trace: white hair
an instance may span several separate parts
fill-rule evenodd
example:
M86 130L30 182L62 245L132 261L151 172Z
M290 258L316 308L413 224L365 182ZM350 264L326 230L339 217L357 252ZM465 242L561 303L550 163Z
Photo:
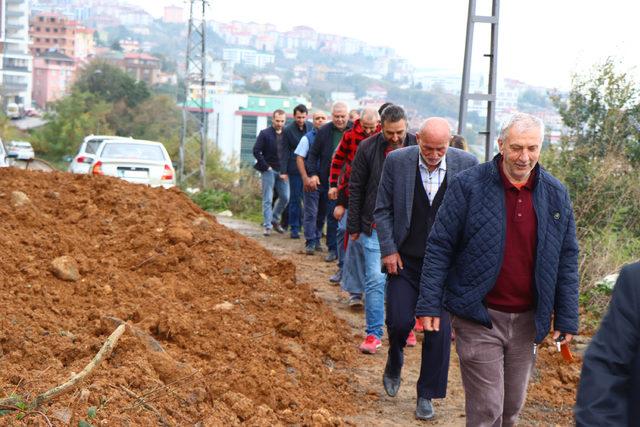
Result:
M506 140L510 130L515 127L519 130L524 131L536 129L540 131L541 143L544 138L545 130L544 122L537 117L527 113L517 112L510 116L502 125L499 136L502 141Z
M376 121L376 122L380 120L380 116L376 108L371 107L367 107L362 111L361 116L361 120L369 120Z
M348 113L349 109L348 104L345 102L341 101L337 101L332 106L331 111L332 113L337 109L339 109L344 108Z

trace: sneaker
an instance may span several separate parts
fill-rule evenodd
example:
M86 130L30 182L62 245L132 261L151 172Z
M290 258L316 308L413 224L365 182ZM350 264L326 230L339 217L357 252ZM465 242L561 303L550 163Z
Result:
M317 242L315 246L315 251L317 252L321 252L319 253L323 252L323 247L322 249L321 243Z
M415 325L413 329L417 332L423 332L424 330L423 324L416 318L416 320Z
M382 345L382 341L373 335L368 335L363 342L359 347L360 351L365 354L375 354Z
M314 255L316 250L315 245L313 244L309 244L305 245L305 251L306 255Z
M341 282L342 276L342 271L340 268L336 273L329 278L329 281L334 284L338 284Z
M280 234L282 234L286 231L284 229L278 222L272 221L272 225L274 230Z
M361 308L364 306L362 298L362 295L351 295L349 298L348 304L350 308L357 309Z
M266 236L270 236L271 234L271 229L267 227L264 227L263 235Z
M406 341L406 346L411 347L413 347L417 345L417 340L415 335L413 331L410 331L409 335Z
M328 255L325 258L325 262L333 262L337 260L337 255L336 251L329 251Z

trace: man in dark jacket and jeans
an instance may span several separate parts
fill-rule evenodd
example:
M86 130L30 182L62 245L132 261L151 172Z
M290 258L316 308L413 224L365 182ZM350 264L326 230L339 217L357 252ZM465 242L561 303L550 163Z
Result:
M348 121L348 106L343 102L336 102L332 107L332 120L324 125L318 130L314 144L311 147L306 162L309 178L306 184L311 190L320 189L320 198L326 198L329 190L329 179L331 160L334 153L345 131L351 128L352 123ZM333 211L336 204L335 200L328 200L327 205L326 216L327 220L326 241L329 253L324 261L331 262L337 260L337 221L333 216Z
M622 269L615 285L608 312L602 321L599 329L585 353L575 409L576 425L580 427L595 426L638 426L640 419L640 262L626 266Z
M539 119L529 114L517 113L502 128L498 141L500 152L493 160L462 172L451 180L427 242L416 313L427 331L438 331L443 310L451 312L465 395L466 423L470 426L510 426L516 423L525 400L527 386L534 363L537 346L550 331L552 314L554 319L553 337L562 344L567 344L578 331L578 248L572 207L566 187L538 164L545 127Z
M373 217L379 184L386 156L393 150L410 145L416 145L416 136L407 132L407 119L404 110L399 106L391 105L381 113L381 132L362 141L359 145L352 163L349 184L349 193L347 231L353 241L359 240L364 251L364 279L366 338L360 346L361 353L374 354L381 345L384 321L384 300L386 276L381 270L381 253Z
M280 172L281 167L280 160L284 125L286 118L286 113L282 110L274 110L271 126L260 131L253 149L253 154L256 159L255 169L261 173L262 181L262 195L264 235L269 236L273 227L280 233L285 232L279 224L280 216L287 205L289 198L289 188L287 175ZM274 188L277 194L277 202L272 209L272 206Z
M295 151L302 137L312 130L312 125L307 119L308 110L305 105L299 104L293 109L294 121L285 127L283 131L283 141L281 149L281 158L280 162L283 174L287 175L289 184L290 192L288 214L288 223L290 230L290 237L294 239L298 239L302 220L302 209L301 205L303 192L303 185L301 176L297 167Z

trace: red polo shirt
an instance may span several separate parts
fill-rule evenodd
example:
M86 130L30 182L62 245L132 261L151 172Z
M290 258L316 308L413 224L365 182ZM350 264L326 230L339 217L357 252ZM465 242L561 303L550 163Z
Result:
M506 236L502 266L494 287L485 298L489 307L502 312L517 313L528 311L534 307L534 279L535 257L537 242L537 221L533 203L533 191L535 184L535 171L533 171L526 183L519 188L510 182L502 170L502 158L499 163L499 170L505 193L506 221Z

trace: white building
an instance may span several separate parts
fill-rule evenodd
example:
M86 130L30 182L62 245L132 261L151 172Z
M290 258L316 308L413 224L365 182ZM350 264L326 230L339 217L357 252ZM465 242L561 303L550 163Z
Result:
M28 0L0 0L0 96L3 108L7 103L14 102L25 107L31 107L32 78L32 58L29 51L29 9Z
M238 64L253 66L259 68L263 68L270 64L275 63L275 55L268 53L259 52L253 49L239 48L223 48L223 60L229 62L234 65L240 65Z
M271 125L271 118L274 110L281 109L287 113L288 120L292 118L292 109L299 104L305 104L309 109L311 105L309 101L300 97L275 96L271 95L226 93L228 94L214 94L205 102L212 108L209 117L208 138L214 141L216 147L220 149L225 159L241 163L248 166L254 164L253 149L258 133L263 129Z

